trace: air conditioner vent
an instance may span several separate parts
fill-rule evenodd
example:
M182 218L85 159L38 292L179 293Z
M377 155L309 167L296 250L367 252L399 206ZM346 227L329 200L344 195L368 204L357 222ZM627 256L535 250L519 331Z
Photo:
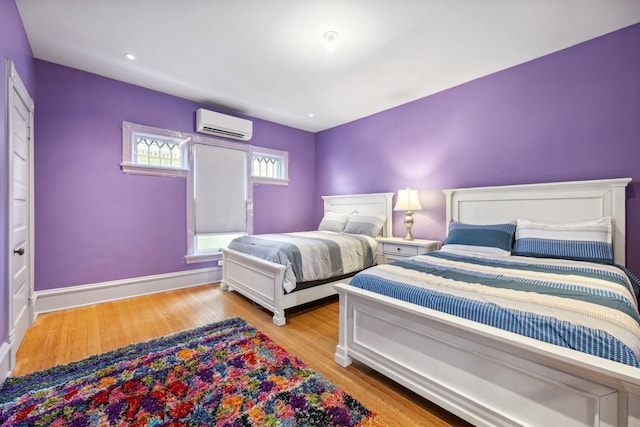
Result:
M243 139L245 135L245 134L237 132L225 130L219 128L215 128L207 126L203 126L202 130L198 131L202 133L215 134L219 134L229 136L230 138Z
M196 132L246 141L251 140L253 125L252 121L232 116L203 109L196 110Z

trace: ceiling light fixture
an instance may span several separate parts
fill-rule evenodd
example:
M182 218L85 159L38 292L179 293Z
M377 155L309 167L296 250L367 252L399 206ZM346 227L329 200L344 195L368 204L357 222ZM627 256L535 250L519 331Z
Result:
M125 53L125 57L130 60L134 60L136 59L135 55L134 55L130 53Z
M334 31L326 31L324 35L325 43L325 47L328 52L332 52L335 50L336 46L336 41L338 37L338 33Z

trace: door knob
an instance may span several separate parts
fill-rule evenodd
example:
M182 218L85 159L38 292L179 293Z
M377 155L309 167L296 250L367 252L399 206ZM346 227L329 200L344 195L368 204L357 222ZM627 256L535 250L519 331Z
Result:
M25 251L23 247L19 248L18 250L14 250L14 254L23 255Z

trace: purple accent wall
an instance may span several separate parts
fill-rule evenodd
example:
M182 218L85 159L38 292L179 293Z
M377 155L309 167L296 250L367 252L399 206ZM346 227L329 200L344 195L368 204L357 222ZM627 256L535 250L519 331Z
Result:
M185 264L183 258L186 253L186 179L124 174L119 167L122 157L122 121L187 132L194 132L195 110L203 105L179 98L36 59L36 80L38 95L35 119L35 211L36 244L35 289L42 290L200 268L214 264ZM259 120L254 120L254 136L250 144L289 151L291 185L287 187L273 186L254 186L255 233L308 229L314 226L314 134Z
M634 179L627 190L627 265L636 272L640 272L640 102L640 23L570 48L374 115L316 134L316 195L392 191L409 186L420 190L421 199L426 210L414 213L414 237L443 239L445 227L444 188L627 177ZM397 236L403 235L402 212L394 214L394 229ZM322 214L318 206L316 220Z
M627 192L628 265L640 272L640 123L640 23L565 50L315 135L262 120L254 120L254 145L289 151L291 184L287 187L254 185L255 233L304 230L316 227L322 214L320 195L391 191L408 186L420 189L425 211L415 213L415 236L441 239L444 235L444 188L620 177L634 178ZM42 290L199 268L212 264L185 264L186 240L186 183L184 179L128 175L120 172L122 120L193 133L195 111L201 104L42 61L34 61L14 0L0 0L0 57L13 59L31 94L37 89L35 128L36 290ZM0 120L0 164L5 165L6 123ZM394 222L397 236L402 232L402 213L395 213ZM4 300L0 307L0 332L4 330ZM6 207L1 206L0 219L4 224ZM5 81L5 68L0 66L0 81ZM0 117L5 117L5 102L1 102ZM0 188L4 197L6 176ZM3 283L2 298L7 298Z
M14 0L0 0L0 58L1 62L0 67L0 162L2 173L0 173L0 229L0 236L3 243L0 247L0 277L2 281L0 285L0 344L6 340L6 320L5 307L7 303L7 293L5 275L6 243L7 239L5 227L6 219L6 209L5 202L6 198L7 178L5 169L6 165L7 137L6 108L6 90L7 86L6 63L7 59L13 61L17 71L30 94L34 99L34 60L28 40Z

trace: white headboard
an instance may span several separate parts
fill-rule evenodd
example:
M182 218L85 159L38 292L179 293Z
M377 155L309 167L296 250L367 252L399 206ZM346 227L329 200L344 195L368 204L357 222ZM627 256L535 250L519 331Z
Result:
M392 198L394 193L372 193L370 194L342 195L330 196L322 196L324 203L324 212L349 213L356 211L361 214L369 214L386 215L386 220L382 232L382 237L388 237L393 235L392 230Z
M615 262L625 266L625 244L626 216L625 207L626 201L625 188L632 178L610 179L487 187L443 190L446 196L446 220L447 228L451 220L475 224L484 224L508 222L519 218L555 223L597 219L607 216L612 217L614 256Z

